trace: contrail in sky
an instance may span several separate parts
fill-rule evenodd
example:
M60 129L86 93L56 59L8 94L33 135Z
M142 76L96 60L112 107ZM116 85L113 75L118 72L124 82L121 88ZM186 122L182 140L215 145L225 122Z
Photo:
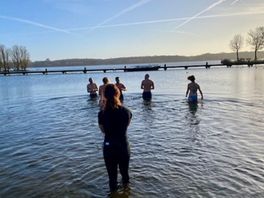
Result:
M174 28L175 29L177 29L181 27L195 19L204 13L210 10L220 4L228 0L220 0L212 4L208 7L196 14L185 21Z
M233 5L240 1L241 0L235 0L230 4Z
M36 22L29 20L13 17L0 15L0 19L10 20L19 22L32 25L38 27L40 27L46 29L52 30L57 32L61 32L69 34L71 34L71 32L67 30L54 27L46 25Z
M105 25L97 26L97 28L104 28L119 27L128 26L141 25L150 24L163 23L167 23L179 21L185 21L190 19L192 17L180 17L178 18L164 19L158 20L142 21L138 22L126 23L119 24ZM256 15L260 15L264 14L264 9L263 11L253 12L241 12L225 14L209 15L200 16L196 17L196 19L200 19L215 18L231 17L235 16L239 16ZM67 31L82 31L89 30L94 27L82 27L84 28L78 28L70 29Z
M92 30L97 29L99 27L123 15L139 7L140 7L149 2L153 0L143 0L141 1L140 1L137 3L127 8L126 8L113 16L107 19L95 26L90 29Z

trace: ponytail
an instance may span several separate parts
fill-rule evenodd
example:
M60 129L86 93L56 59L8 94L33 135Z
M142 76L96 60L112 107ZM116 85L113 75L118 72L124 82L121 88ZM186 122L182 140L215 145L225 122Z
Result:
M119 99L120 95L120 92L118 88L113 84L107 84L104 91L104 95L106 99L106 103L104 108L105 110L108 109L112 109L112 110L117 108L122 105L121 104L121 103Z

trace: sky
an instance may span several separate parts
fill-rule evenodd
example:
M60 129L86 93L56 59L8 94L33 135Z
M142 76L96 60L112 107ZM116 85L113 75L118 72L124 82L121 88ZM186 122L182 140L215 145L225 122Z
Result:
M247 51L252 50L246 41L248 32L260 26L264 26L264 0L258 0L22 0L1 0L0 13L0 44L5 45L8 49L14 45L25 46L29 52L32 61L49 59L51 60L75 58L113 58L120 57L166 55L183 55L190 56L208 53L231 52L229 44L234 35L241 34L245 41L242 50Z

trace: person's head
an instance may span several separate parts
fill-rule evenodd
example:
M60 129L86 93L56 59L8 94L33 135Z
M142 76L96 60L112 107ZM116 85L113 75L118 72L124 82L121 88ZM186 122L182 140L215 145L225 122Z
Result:
M107 84L104 90L104 95L106 99L106 102L105 109L114 109L118 107L119 106L121 106L121 103L119 99L120 95L120 92L116 85L112 84Z
M89 82L92 83L93 83L93 82L92 78L89 78Z
M120 82L119 77L116 77L115 79L117 84L118 83Z
M195 80L195 79L194 75L191 75L190 77L189 75L187 79L191 81L192 82L196 81Z
M105 76L102 80L104 84L107 84L109 81L110 80L106 77Z
M145 79L149 79L149 74L146 74L145 77Z

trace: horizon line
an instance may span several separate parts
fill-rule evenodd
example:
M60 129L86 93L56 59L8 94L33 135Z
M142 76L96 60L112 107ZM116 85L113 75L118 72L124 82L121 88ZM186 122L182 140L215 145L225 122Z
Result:
M78 59L76 60L84 59L101 60L115 59L130 58L152 57L169 56L176 56L189 57L193 57L205 55L209 55L226 54L230 54L234 53L235 55L235 52L216 52L214 53L206 52L204 53L192 55L175 55L177 54L172 55L166 54L168 55L161 54L163 55L146 55L138 56L140 55L123 56L116 57L100 58L70 58L56 59L52 60L49 58L45 58L50 60L50 62L56 61L69 60ZM238 53L254 53L253 49L252 51L242 51ZM34 60L36 61L31 61L34 62L42 62L47 60ZM264 51L259 51L259 53L264 53Z

